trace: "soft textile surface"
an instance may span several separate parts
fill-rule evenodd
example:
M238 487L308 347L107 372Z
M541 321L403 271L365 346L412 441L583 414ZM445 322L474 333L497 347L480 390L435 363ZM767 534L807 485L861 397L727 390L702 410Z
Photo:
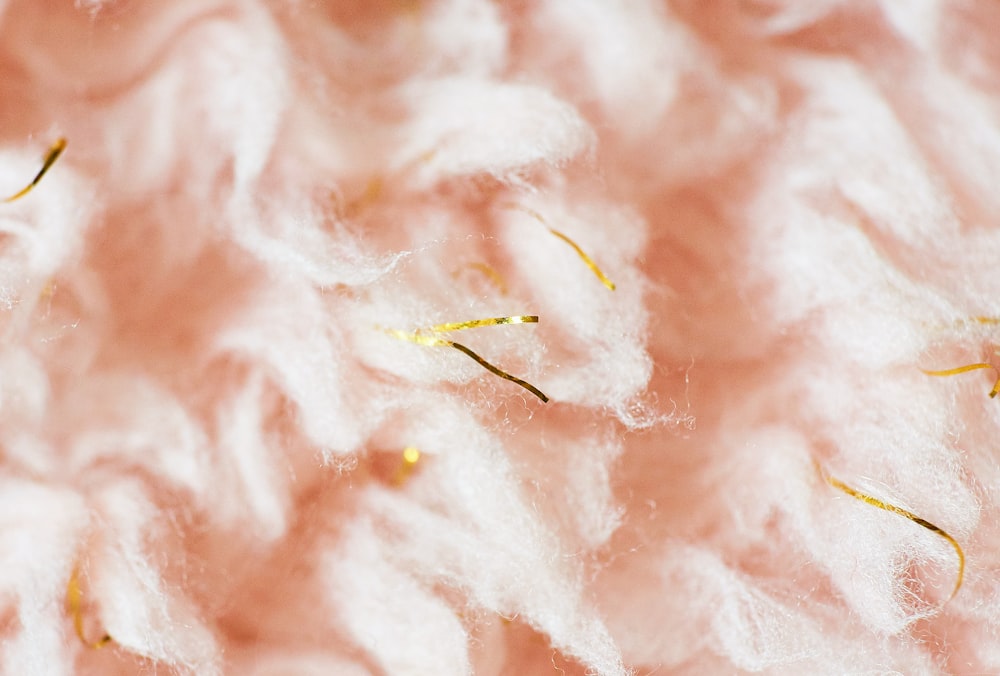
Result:
M33 178L50 143L64 135L68 149L28 196L0 206L0 609L0 667L5 674L676 674L1000 674L1000 471L995 440L1000 403L988 398L993 370L937 378L921 373L991 359L1000 334L1000 229L1000 5L983 0L649 1L0 0L0 196L13 194ZM539 323L469 329L446 335L552 397L547 404L446 345L424 345L387 332L504 315L539 315ZM968 556L964 585L949 602L959 563L949 542L918 523L852 498L824 480L824 473L951 533ZM572 239L618 287L612 293L554 229ZM84 602L77 610L63 602L75 570ZM76 637L74 618L89 642L108 632L114 642L96 651ZM423 453L414 467L403 463L407 446Z

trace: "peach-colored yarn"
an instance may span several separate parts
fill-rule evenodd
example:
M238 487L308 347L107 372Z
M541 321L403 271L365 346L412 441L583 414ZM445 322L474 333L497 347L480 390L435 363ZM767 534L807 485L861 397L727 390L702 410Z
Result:
M0 198L16 193L37 173L49 144L65 136L68 148L28 195L0 206L0 664L3 674L418 674L1000 674L1000 479L991 370L935 378L922 372L993 360L1000 313L1000 86L1000 6L984 1L822 1L404 0L0 0ZM552 398L547 404L444 344L407 340L404 335L451 321L538 314L538 324L476 327L446 335ZM817 471L939 526L958 541L967 558L964 584L952 601L957 552L928 528L839 492ZM69 581L82 596L79 608L65 606Z

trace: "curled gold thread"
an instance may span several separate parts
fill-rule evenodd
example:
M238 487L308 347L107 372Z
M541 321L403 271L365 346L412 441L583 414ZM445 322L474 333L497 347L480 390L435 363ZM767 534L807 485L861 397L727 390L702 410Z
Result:
M404 462L409 465L415 465L419 460L421 456L421 452L416 447L405 447L402 454Z
M415 447L409 446L402 450L402 462L398 468L392 480L393 484L400 486L410 477L421 457L421 451Z
M396 0L397 7L402 13L419 15L420 5L416 0Z
M1000 317L996 317L981 315L962 318L953 320L949 325L942 322L934 324L936 329L941 329L947 326L954 328L961 329L967 328L971 325L990 326L995 326L1000 325Z
M399 340L411 342L416 344L430 347L443 346L450 346L450 341L439 337L419 332L409 332L396 329L386 329L387 334Z
M493 365L481 357L469 348L461 344L449 341L451 347L462 352L471 358L484 368L495 375L514 383L525 389L534 395L544 403L548 402L550 398L537 388L526 381L504 371Z
M901 516L930 531L947 541L956 552L958 560L958 568L956 581L952 591L946 602L951 600L957 593L963 582L964 577L965 561L964 551L955 538L941 528L909 511L894 505L882 501L874 497L861 492L828 474L821 469L821 473L828 484L850 496L872 506Z
M39 298L43 300L51 300L55 294L57 289L57 285L54 279L50 279L45 285L39 294Z
M616 286L595 263L588 254L585 253L579 245L566 235L554 229L549 228L550 233L562 240L575 250L578 255L583 261L606 287L612 291L616 291Z
M13 195L2 200L3 204L13 202L27 195L41 180L65 149L67 142L65 138L58 138L49 149L40 170L29 184Z
M547 403L550 399L537 388L526 381L498 368L464 345L436 335L430 335L419 330L415 332L408 332L394 329L390 329L386 332L391 336L398 339L429 347L451 347L466 355L492 374L518 385L533 394L543 402ZM487 320L476 320L453 324L445 324L434 327L430 331L440 332L440 327L454 327L445 330L455 330L455 327L464 328L471 328L475 326L486 326L491 324L516 323L522 322L503 322L495 320L512 318L495 318ZM537 322L537 317L532 318Z
M99 640L91 642L86 637L83 625L83 595L79 581L79 570L74 567L67 586L66 599L67 608L72 616L75 631L80 641L86 646L95 650L102 648L113 640L109 634L104 634Z
M344 209L345 215L352 217L356 215L363 209L377 201L381 195L383 190L383 180L380 176L376 176L368 181L364 191L361 195L349 203Z
M975 370L984 369L994 369L994 365L987 363L975 363L944 370L931 370L921 369L921 371L927 375L934 376L949 376L961 374ZM1000 373L998 373L998 378L995 382L993 387L989 393L989 397L995 398L1000 391Z
M506 283L498 271L488 264L481 262L470 262L465 265L466 268L475 270L483 274L497 289L501 295L506 295L508 291Z
M515 203L505 203L504 206L511 209L519 210L531 216L537 220L548 229L550 233L569 245L602 283L605 287L612 291L616 290L616 286L605 274L596 263L575 241L565 234L550 227L543 217L536 211Z
M534 315L516 315L514 316L508 316L471 320L463 322L447 323L432 326L427 330L438 333L488 326L533 323L538 323L539 317Z

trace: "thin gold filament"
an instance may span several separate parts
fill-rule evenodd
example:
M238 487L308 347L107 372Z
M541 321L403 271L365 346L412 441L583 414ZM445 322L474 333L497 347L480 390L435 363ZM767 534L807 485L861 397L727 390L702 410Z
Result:
M538 323L539 317L532 315L520 315L516 316L510 316L489 318L453 323L446 323L433 326L427 330L438 333L490 326L533 323Z
M957 375L980 369L992 369L995 367L988 363L976 363L945 370L931 370L921 369L921 371L927 375L934 376L950 376ZM990 398L995 398L1000 391L1000 374L994 384L989 394Z
M549 227L545 220L538 212L514 203L508 203L503 206L522 211L533 217L545 226L549 232L570 246L587 266L595 275L609 290L614 291L616 286L604 273L597 265L595 261L573 240L568 236L561 232Z
M920 517L904 509L882 501L874 497L861 492L851 487L839 480L827 474L822 472L827 483L850 496L875 507L901 516L932 532L947 541L954 549L958 558L958 569L956 582L948 600L949 601L956 595L963 582L965 565L965 557L963 549L951 535L939 527Z
M386 332L391 336L397 339L414 343L420 345L431 347L444 346L448 346L449 341L439 337L422 333L418 331L412 333L395 329L387 329Z
M429 347L449 347L455 349L469 357L489 372L501 378L516 384L533 394L543 402L548 402L549 398L537 388L526 381L498 368L464 345L439 336L426 333L427 329L410 333L393 329L386 332L393 337L402 340ZM514 319L514 317L504 318L496 318L451 324L443 324L428 330L436 333L446 330L456 330L456 328L472 328L476 326L484 326L508 323L527 323L528 316L523 316L521 321L498 321L502 319ZM537 322L538 317L533 317L533 321ZM440 327L452 327L444 330Z
M410 446L405 448L402 453L402 462L398 468L392 480L393 484L400 486L411 476L415 468L421 457L421 452L415 447Z
M485 276L497 289L501 295L507 295L508 289L505 281L498 271L488 264L481 262L469 262L465 267L479 272Z
M562 240L572 247L581 259L607 288L612 291L616 290L616 286L604 273L587 253L568 236L554 229L549 228L550 233Z
M344 215L351 219L364 209L376 202L382 194L383 188L383 179L377 176L369 180L362 195L350 202L344 209Z
M467 355L488 371L499 377L514 383L518 385L534 395L544 403L548 402L550 398L537 388L526 381L504 371L485 360L469 348L459 343L448 341L451 347Z
M68 611L72 615L75 632L82 643L89 648L96 650L102 648L113 640L109 634L105 634L97 641L89 641L84 633L83 604L83 595L79 580L78 570L74 568L67 586L66 601Z
M51 299L55 294L57 286L55 280L51 278L45 285L41 291L39 295L40 299Z
M58 138L49 149L41 168L32 181L18 192L11 196L4 199L2 203L8 203L13 202L25 196L37 185L63 152L67 143L65 138Z

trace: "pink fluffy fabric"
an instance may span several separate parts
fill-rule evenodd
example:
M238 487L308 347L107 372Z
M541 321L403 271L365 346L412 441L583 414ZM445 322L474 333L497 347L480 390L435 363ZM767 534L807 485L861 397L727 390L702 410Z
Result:
M568 1L0 0L0 194L13 194L33 177L50 142L65 135L69 147L29 195L0 207L0 663L4 674L479 674L1000 674L1000 472L993 445L1000 414L988 369L942 379L921 372L992 359L999 313L1000 7L984 0ZM539 315L539 323L469 329L447 335L549 395L547 404L453 349L398 338L436 324L507 315ZM959 570L956 552L938 533L838 491L822 473L935 524L958 540L968 559L963 587L948 601ZM571 238L616 285L611 292L554 229ZM76 637L76 618L89 641L108 633L114 642L97 651ZM64 602L74 574L84 598L79 610ZM407 446L423 453L412 468L401 457Z

